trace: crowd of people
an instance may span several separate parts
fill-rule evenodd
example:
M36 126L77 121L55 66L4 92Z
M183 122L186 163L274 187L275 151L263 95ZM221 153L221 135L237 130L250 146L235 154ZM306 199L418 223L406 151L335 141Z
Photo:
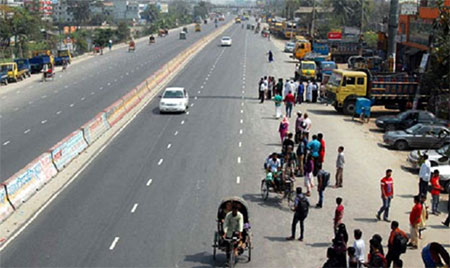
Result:
M282 192L286 181L294 182L296 177L303 177L304 187L296 187L296 196L294 204L294 213L291 228L291 235L285 240L295 240L296 226L300 223L300 231L299 242L304 240L304 224L309 212L310 204L308 199L311 195L314 188L318 191L318 201L315 207L321 209L324 203L324 192L330 183L330 172L323 170L323 164L325 160L325 142L323 133L311 134L312 122L307 113L298 112L293 132L291 131L289 119L296 104L300 104L305 100L313 103L317 96L317 85L308 82L305 98L305 84L289 80L284 83L282 79L277 80L273 77L262 77L259 84L259 98L261 103L273 97L275 105L275 116L282 119L278 128L281 144L281 153L274 152L265 160L266 180L273 185L275 191ZM380 182L382 205L376 214L376 218L390 223L391 232L387 241L387 254L384 253L381 235L375 234L370 238L367 253L362 231L358 229L354 229L354 241L351 246L344 219L343 197L336 198L336 206L333 221L334 236L327 251L327 260L322 267L392 267L403 267L402 254L409 250L418 249L422 231L425 229L428 212L426 201L427 190L431 181L432 208L430 213L438 215L439 194L443 190L439 183L439 174L436 170L432 175L429 163L426 158L420 172L419 194L414 197L414 203L409 218L410 231L409 235L399 228L399 221L391 221L389 217L389 210L394 194L394 182L391 169L386 170L385 175ZM423 261L426 267L441 267L445 265L450 265L449 254L442 245L436 242L432 242L423 247L421 252ZM338 146L337 151L334 189L343 187L345 159L343 146ZM282 116L281 107L283 101L285 106L285 114ZM442 224L448 226L450 221L448 217Z

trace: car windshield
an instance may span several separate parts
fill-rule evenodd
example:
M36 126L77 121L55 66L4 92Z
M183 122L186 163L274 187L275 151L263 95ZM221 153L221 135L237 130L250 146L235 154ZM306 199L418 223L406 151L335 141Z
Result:
M295 43L289 42L287 44L286 42L286 47L294 47L295 45Z
M0 66L1 70L0 68L0 72L7 72L9 70L7 65L4 65Z
M418 124L416 125L415 125L412 127L411 127L405 131L409 134L417 133L425 126Z
M183 97L183 92L181 91L166 91L163 96L163 98L170 99L183 98L184 96Z
M315 68L314 64L308 63L304 64L302 64L302 69L306 69L310 70L311 69L315 69Z
M323 70L331 70L336 68L336 65L333 63L322 63L322 65L321 65Z
M342 75L337 73L333 73L331 76L330 80L329 78L329 82L332 86L336 86L336 87L340 85L342 79Z
M437 150L438 154L445 156L450 157L450 145L446 145Z
M228 37L227 37L223 37L222 40L224 41L228 41L232 39Z

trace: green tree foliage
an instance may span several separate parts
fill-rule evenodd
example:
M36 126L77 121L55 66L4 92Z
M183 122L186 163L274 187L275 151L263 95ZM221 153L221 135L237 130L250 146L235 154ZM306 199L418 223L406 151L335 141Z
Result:
M68 11L72 13L75 21L77 25L75 26L80 26L85 24L86 22L90 20L91 16L91 14L90 5L94 2L91 0L66 0L66 2L68 6Z
M130 35L130 29L127 23L122 21L123 22L120 22L116 31L116 36L119 41L124 41L128 39L129 39Z
M211 4L203 1L202 1L195 5L194 8L193 14L195 18L202 17L200 18L205 18L208 16L210 8L211 8Z

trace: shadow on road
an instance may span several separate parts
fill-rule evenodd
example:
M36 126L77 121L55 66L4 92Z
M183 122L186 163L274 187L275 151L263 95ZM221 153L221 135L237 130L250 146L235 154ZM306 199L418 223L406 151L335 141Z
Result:
M379 128L369 128L369 131L376 133L378 133L383 134L384 132L384 130Z
M401 164L401 169L404 171L414 174L418 174L418 169L417 169L410 167L402 165Z
M378 221L377 219L373 218L354 218L355 221L365 222L370 223L374 223Z
M277 237L265 236L264 238L273 242L288 242L285 237Z
M277 143L270 143L268 144L264 144L267 146L272 146L281 147L281 144Z
M320 247L325 248L331 246L331 243L324 243L326 242L320 243L320 242L318 243L306 243L306 246L315 247Z
M268 198L267 200L263 200L260 194L244 194L243 196L244 200L246 200L257 204L261 206L262 207L271 207L279 209L283 211L290 212L292 212L291 211L287 205L288 204L283 204L283 199L281 199L279 194L274 193L270 193Z
M402 195L395 195L402 198L412 199L411 200L413 199L415 195L411 194L404 194Z
M212 257L211 253L203 252L192 255L186 255L184 261L187 262L191 262L197 264L190 267L212 267L216 266L216 260L215 262ZM225 254L222 262L222 260L218 261L217 262L221 267L225 261ZM218 251L218 255L222 255Z
M280 120L280 118L272 117L261 117L261 119L262 119L265 120L263 119L268 120Z
M340 116L342 115L333 110L324 110L312 109L308 109L307 111L314 114L321 115L329 115L336 116Z

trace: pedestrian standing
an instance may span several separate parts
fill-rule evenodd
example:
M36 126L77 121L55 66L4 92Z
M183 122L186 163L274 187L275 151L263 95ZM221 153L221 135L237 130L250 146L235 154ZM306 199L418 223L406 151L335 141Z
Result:
M338 153L336 163L336 172L335 179L336 183L335 184L335 188L342 187L343 187L343 170L345 162L344 152L344 148L343 146L339 146L338 149Z
M330 173L326 171L322 170L320 170L317 175L318 182L317 187L319 198L319 200L317 204L316 203L316 208L322 208L323 204L323 200L324 198L323 193L325 190L328 184L330 176Z
M426 195L420 195L420 203L422 207L421 215L420 216L420 222L418 226L419 239L422 239L422 233L426 228L426 222L428 219L428 207L426 203L426 199L427 199Z
M418 196L414 196L414 205L411 212L409 217L410 227L410 243L407 245L415 249L419 248L418 247L418 241L419 225L421 221L422 206L420 202L420 196L416 195Z
M338 229L338 227L342 222L344 214L344 206L342 205L342 201L343 201L341 197L337 197L336 200L336 202L335 215L333 220L334 224L334 232L336 233Z
M109 51L113 50L112 49L113 40L112 42L111 38L108 43Z
M355 257L356 257L358 262L358 266L356 267L363 267L363 265L365 262L365 243L363 239L362 238L362 231L359 229L355 229L354 232L354 236L355 240L353 244L353 246L355 249Z
M282 154L285 155L286 155L288 147L294 148L293 134L292 133L288 133L286 138L283 140L282 145Z
M282 95L283 85L283 79L281 78L279 78L278 83L276 85L276 92L277 90L276 94Z
M303 112L299 111L297 112L297 116L295 124L295 139L294 139L296 143L299 143L302 135L303 133L302 134L303 127L302 129L303 121L302 113Z
M424 161L421 165L419 172L419 195L427 195L428 185L430 181L431 175L431 164L429 160L428 159L428 155L424 153L423 157Z
M386 176L381 179L381 196L383 204L379 210L376 216L378 220L382 219L380 217L382 213L384 213L383 220L389 222L389 210L391 201L393 198L393 192L394 194L393 185L393 180L391 176L392 175L392 171L393 170L390 169L386 170Z
M300 104L304 101L304 86L303 82L300 82L298 87L297 90L297 103Z
M264 90L262 85L264 81L264 79L262 76L260 80L258 83L258 99L261 100L261 104L263 102L263 98L262 93L263 95Z
M303 132L307 140L309 140L309 134L312 127L312 122L307 113L304 113L304 118L303 123L304 121L304 127L302 132Z
M312 140L308 143L307 147L308 151L309 149L313 158L314 164L313 176L317 176L320 164L319 163L319 154L321 146L321 144L318 140L316 135L312 135Z
M306 156L307 150L307 141L303 134L301 134L298 147L296 153L297 153L298 161L298 173L301 175L299 176L304 176L305 154Z
M348 234L344 223L340 223L337 228L337 230L335 234L335 238L333 240L333 246L335 249L337 254L336 257L339 263L340 264L336 267L345 267L347 266L346 255L348 239Z
M290 118L291 118L291 115L293 107L295 104L295 98L291 91L289 91L288 96L287 94L284 100L286 109L286 116Z
M269 75L268 82L267 98L268 100L272 99L272 93L274 85L274 78L270 76Z
M336 252L334 248L333 247L329 247L327 250L327 260L322 267L323 268L334 268L339 267L338 264L338 262L336 258Z
M380 248L382 248L381 244L375 239L372 238L369 242L370 246L370 252L368 255L368 262L364 265L369 267L370 268L386 268L387 266L387 262L385 257Z
M299 241L303 241L304 237L304 221L308 215L310 205L308 200L302 193L302 188L297 186L296 191L296 197L294 203L294 211L295 211L292 223L291 230L291 236L286 238L286 240L293 240L295 239L296 227L297 223L300 222L300 236L298 239Z
M313 86L312 82L309 79L308 81L306 93L306 101L308 102L312 102Z
M292 84L291 81L288 79L286 79L286 81L283 92L283 95L282 95L284 99L289 93L290 92L292 92L292 86L291 88Z
M281 107L282 103L282 99L281 95L277 92L277 93L274 98L275 110L275 116L277 119L281 117L282 116Z
M279 128L279 130L281 142L282 144L288 132L289 128L289 122L286 116L285 115L280 123Z
M267 91L268 86L267 85L267 77L264 77L260 87L260 103L264 103L265 95L265 94Z
M325 152L325 142L323 138L323 134L321 133L320 132L317 136L320 143L321 144L319 152L318 165L320 165L316 168L319 170L321 170L324 162Z
M444 190L442 186L439 183L439 170L434 170L433 175L431 179L431 185L432 205L432 212L430 212L434 215L438 215L440 214L438 210L439 201L440 193L443 189Z
M310 196L311 193L310 193L312 186L313 188L312 181L312 174L314 167L314 162L312 157L311 154L308 154L304 165L304 183L307 189L307 191L306 195L309 196Z
M406 234L406 233L399 228L399 223L396 221L392 221L391 226L391 231L388 242L388 252L386 256L387 263L387 267L391 267L391 263L396 261L400 259L401 254L406 252L406 249L409 237Z
M274 58L273 60L273 54L271 50L269 50L268 54L267 52L268 56L268 59L269 63L273 62Z
M312 85L312 102L315 103L317 102L318 94L318 86L316 82L315 81Z

